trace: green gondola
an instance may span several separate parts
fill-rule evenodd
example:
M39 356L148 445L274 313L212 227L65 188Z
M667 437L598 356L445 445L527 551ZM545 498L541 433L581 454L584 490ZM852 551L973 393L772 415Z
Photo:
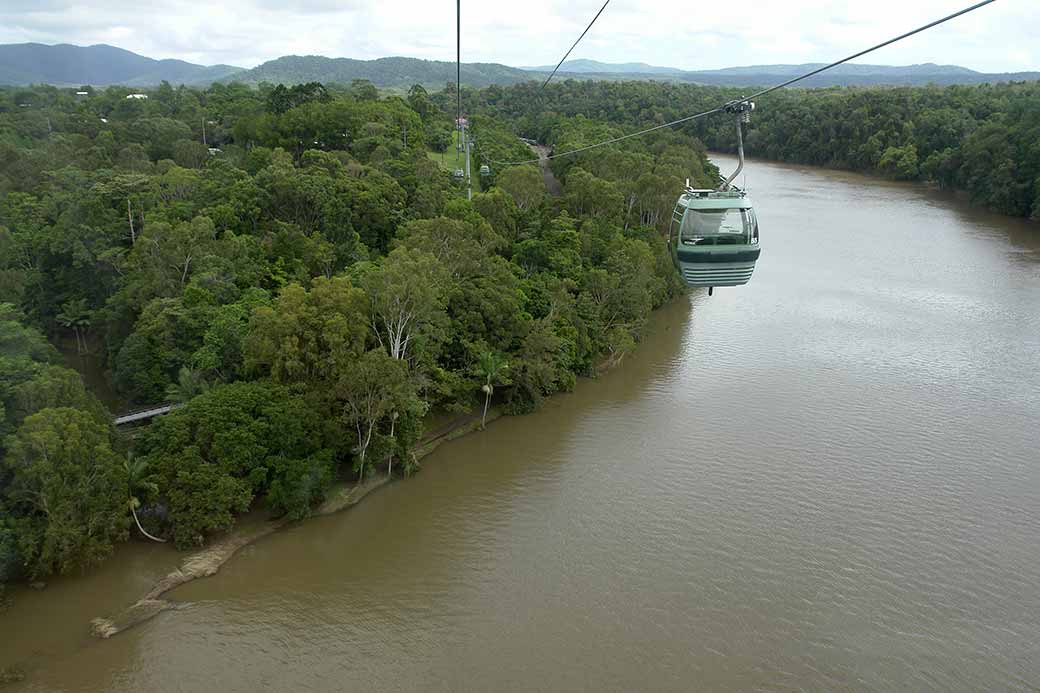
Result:
M710 292L715 286L736 286L745 284L750 280L760 254L758 222L750 200L745 192L733 186L732 182L743 168L742 122L746 122L754 105L748 102L737 102L726 109L737 114L739 166L732 175L725 179L718 190L693 189L688 186L677 202L670 227L669 245L674 262L685 284L692 287L708 287Z
M689 286L700 287L731 286L744 285L750 280L760 253L758 223L750 200L744 192L732 188L727 191L720 191L687 189L676 205L671 225L670 243L674 261L684 282Z

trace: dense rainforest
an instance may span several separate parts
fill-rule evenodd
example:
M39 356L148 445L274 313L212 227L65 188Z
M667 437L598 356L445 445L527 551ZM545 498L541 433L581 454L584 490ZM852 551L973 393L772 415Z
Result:
M717 174L694 137L674 131L566 172L561 196L550 196L538 165L496 166L469 201L452 171L454 114L441 107L454 96L413 88L406 97L381 97L370 83L358 82L348 88L217 85L203 91L164 85L136 99L120 88L84 93L45 87L0 92L0 580L33 579L94 565L130 536L164 539L186 548L232 526L237 515L260 502L274 516L303 517L336 480L410 471L428 417L480 410L491 400L508 412L520 413L633 348L649 312L680 290L659 228L687 176L708 185ZM110 415L52 345L99 360L128 406L170 401L184 405L131 436L115 432ZM477 161L532 158L509 121L478 112L469 119ZM636 157L638 169L610 164L620 155ZM576 119L569 127L586 137L588 126Z
M965 86L793 89L776 91L760 99L745 137L746 151L751 155L786 162L826 166L876 174L900 180L933 182L941 186L966 192L974 203L1011 216L1040 218L1040 81ZM538 85L526 84L508 88L492 87L475 92L472 100L485 112L513 123L523 135L555 144L558 149L597 141L591 138L574 139L570 119L580 118L611 125L593 134L618 135L702 112L755 91L644 82L565 82L549 84L541 93ZM714 150L734 151L736 145L733 121L715 116L680 126Z
M552 196L521 134L564 151L713 107L741 94L731 89L638 82L573 82L464 90L476 165L490 165L469 202L455 176L454 88L431 94L417 85L404 96L381 96L372 84L359 79L350 85L159 87L132 99L130 89L0 88L0 583L90 567L130 536L164 539L187 548L231 527L239 514L261 503L273 516L303 517L337 481L412 471L424 424L433 416L479 410L492 399L507 412L521 413L634 348L649 312L680 291L662 234L684 179L706 187L718 179L704 148L733 149L733 121L710 118L552 162L563 192ZM1040 88L1034 83L942 88L838 89L778 92L762 100L746 136L750 153L776 159L848 168L965 190L980 204L1021 217L1040 213ZM77 352L97 361L126 405L174 402L183 406L132 435L116 432L108 412L63 359Z

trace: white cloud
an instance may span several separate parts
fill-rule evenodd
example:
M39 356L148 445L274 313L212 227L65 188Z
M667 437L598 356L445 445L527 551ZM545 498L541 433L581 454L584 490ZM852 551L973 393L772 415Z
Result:
M69 0L5 0L0 12L0 43L28 42L109 43L152 57L183 59L206 64L229 63L249 67L284 54L314 54L369 59L392 54L453 61L455 53L455 3L408 0L233 0L204 4L187 0L163 0L132 6L120 0L95 0L86 4ZM572 56L614 62L639 62L693 69L755 64L821 62L844 56L960 8L969 0L875 0L871 3L812 0L704 4L656 0L614 0ZM986 71L1040 70L1035 38L1040 35L1040 19L1035 0L1000 0L932 31L879 51L862 61L886 64L951 63ZM463 60L523 65L555 63L599 8L600 0L529 0L523 3L462 3Z

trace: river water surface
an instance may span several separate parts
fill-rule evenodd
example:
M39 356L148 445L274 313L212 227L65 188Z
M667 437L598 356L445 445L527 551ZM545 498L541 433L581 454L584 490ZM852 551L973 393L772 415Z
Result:
M0 646L30 674L20 689L45 691L350 690L358 691L1039 690L1040 670L1040 227L974 210L937 192L833 172L751 161L746 176L762 224L763 253L753 281L747 287L693 294L658 312L639 351L619 368L547 403L536 415L498 420L486 432L440 447L414 479L384 488L347 513L306 522L245 549L216 576L189 584L167 595L185 605L108 641L87 637L87 620L133 602L175 559L166 547L129 546L96 575L58 581L42 593L22 592L0 620Z

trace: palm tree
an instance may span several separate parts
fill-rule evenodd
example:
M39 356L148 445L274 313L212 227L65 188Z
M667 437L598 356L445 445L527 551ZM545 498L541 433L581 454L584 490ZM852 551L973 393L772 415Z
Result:
M77 351L80 355L86 352L86 344L85 333L91 324L92 312L88 308L86 299L67 300L63 305L62 310L54 317L58 323L74 332L77 345Z
M145 460L133 457L132 453L128 453L127 457L123 462L124 468L127 474L128 492L128 505L138 529L146 537L157 542L165 542L165 540L152 535L143 528L136 513L136 509L141 505L136 493L140 491L154 493L158 490L156 484L146 479L148 465Z
M480 354L479 373L485 378L481 389L485 394L485 402L482 415L481 429L485 428L487 413L490 401L493 395L495 384L504 384L504 374L509 365L498 355L490 351Z
M396 440L394 437L394 433L396 422L399 417L399 412L395 411L391 415L391 421L390 438L391 444L390 451L388 455L388 477L392 475L392 466L394 446L396 446Z
M166 392L167 398L171 401L184 404L196 396L205 393L209 388L209 384L206 380L203 372L183 365L178 372L178 382L168 386Z

